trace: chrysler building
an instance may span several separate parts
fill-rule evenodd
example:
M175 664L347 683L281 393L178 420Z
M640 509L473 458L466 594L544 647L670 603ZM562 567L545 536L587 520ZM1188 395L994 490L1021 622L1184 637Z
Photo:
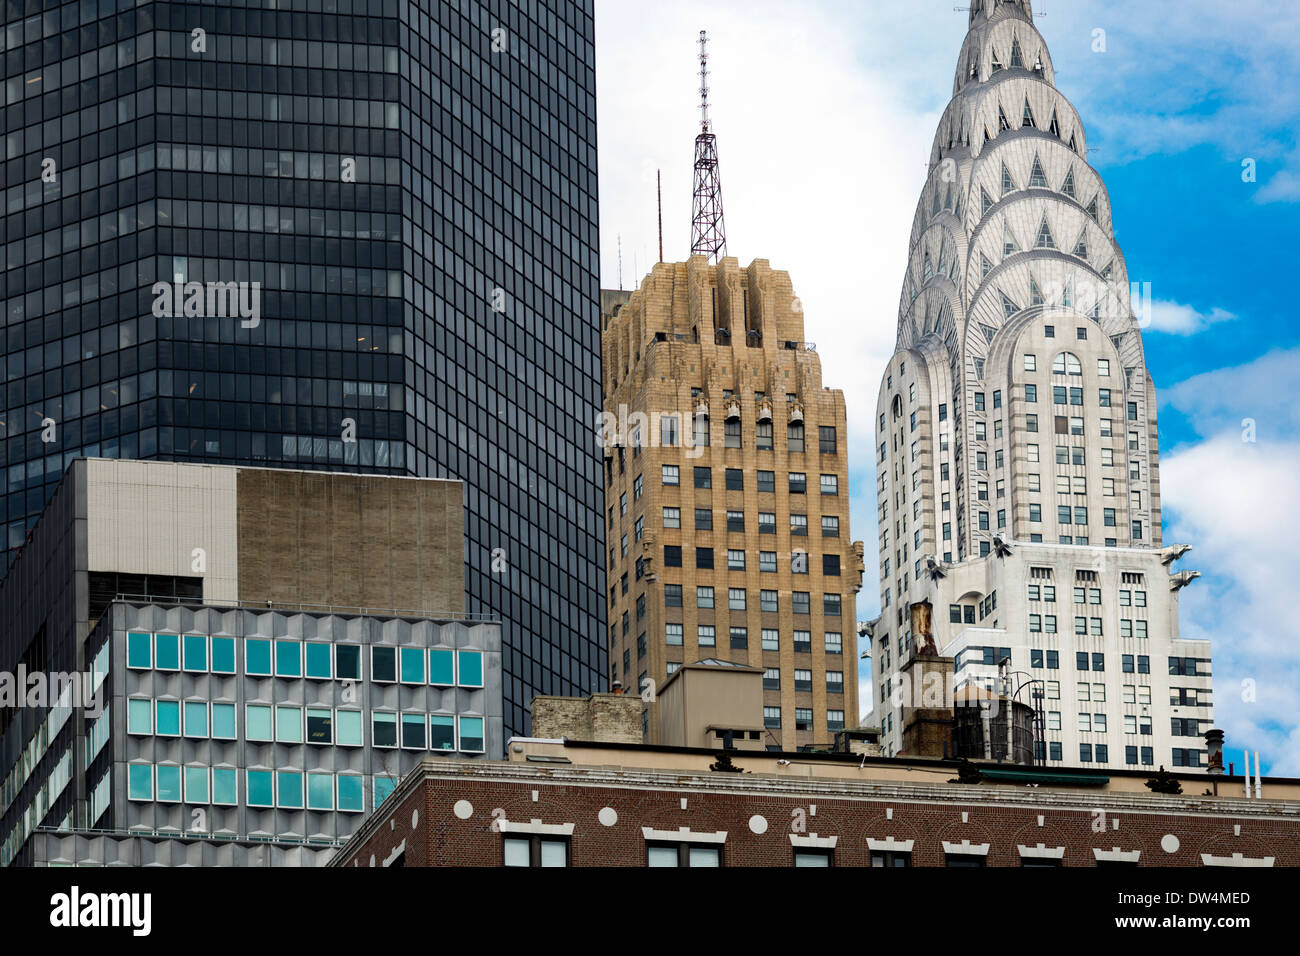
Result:
M909 258L900 301L896 350L881 381L875 432L882 614L869 628L876 714L887 754L901 751L906 664L922 640L911 632L910 604L930 602L936 651L954 659L955 682L1012 694L1038 711L1037 758L1050 766L1108 769L1203 766L1212 713L1209 645L1178 637L1178 591L1198 574L1172 568L1187 548L1162 542L1156 403L1123 256L1114 238L1110 200L1099 173L1089 164L1086 132L1075 108L1056 87L1052 60L1027 0L972 0L969 30L958 57L952 98L940 120L909 240Z

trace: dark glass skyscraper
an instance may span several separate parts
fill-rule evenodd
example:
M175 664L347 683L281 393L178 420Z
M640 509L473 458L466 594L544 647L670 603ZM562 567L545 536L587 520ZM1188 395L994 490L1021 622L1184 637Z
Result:
M502 617L506 733L526 730L525 708L535 693L573 694L597 689L605 673L603 496L594 426L601 406L592 0L243 0L196 3L6 0L0 44L4 67L4 398L0 510L7 564L69 461L77 455L165 459L461 478L467 482L467 609ZM168 306L158 282L185 293Z

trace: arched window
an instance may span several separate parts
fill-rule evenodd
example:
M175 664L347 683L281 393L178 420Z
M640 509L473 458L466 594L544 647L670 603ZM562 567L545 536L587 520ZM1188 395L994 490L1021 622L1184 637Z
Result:
M1074 376L1081 376L1081 364L1079 358L1071 352L1062 352L1055 356L1053 363L1053 374L1066 374Z

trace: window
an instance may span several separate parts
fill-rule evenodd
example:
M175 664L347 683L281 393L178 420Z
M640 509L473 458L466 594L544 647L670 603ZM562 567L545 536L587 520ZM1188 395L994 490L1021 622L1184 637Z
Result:
M842 636L841 632L824 632L824 645L825 653L830 654L842 654Z
M811 633L806 630L794 630L792 633L792 645L794 653L811 653Z
M747 632L747 627L729 627L729 641L731 649L747 649L748 645Z
M647 867L695 867L716 868L722 865L720 846L685 842L679 843L647 843Z
M662 484L666 486L680 486L680 468L676 465L662 465L661 470Z
M804 850L796 849L793 853L793 866L798 867L831 867L833 850Z
M761 629L761 649L765 651L769 650L774 651L779 650L779 631L776 629Z
M841 595L836 593L828 593L823 595L823 615L839 617L841 614Z
M822 495L838 495L838 475L830 475L824 474L820 476L820 486Z
M713 548L696 547L696 569L711 569L714 567Z
M695 511L695 527L697 531L713 530L713 512L709 509L703 509L697 508Z
M745 529L744 511L726 511L727 531L730 533L743 533Z
M401 682L407 684L426 684L425 665L426 661L424 649L416 647L400 647L399 652Z
M1032 372L1036 370L1036 355L1030 354L1024 354L1024 370Z
M503 867L542 867L559 868L569 866L569 840L550 837L512 835L504 835L503 840Z
M764 706L763 711L764 728L768 729L781 729L781 708L778 706Z
M759 571L765 573L775 573L777 569L777 556L775 551L759 551Z
M702 647L712 647L716 645L716 638L715 627L711 625L697 625L697 644Z
M681 526L681 513L680 508L674 507L663 507L662 511L663 521L663 527L666 529L679 529Z
M801 708L795 707L795 730L812 730L813 713L811 708Z
M792 606L794 614L810 614L810 593L805 591L792 591Z
M381 748L395 748L397 744L397 714L389 712L374 712L372 716L372 734L371 738L373 746Z
M820 426L818 430L819 434L819 450L821 454L835 454L837 450L837 443L836 428L832 426Z
M741 448L741 421L737 418L729 418L724 423L724 443L726 448Z
M822 533L823 537L839 537L839 518L836 516L822 516Z
M707 489L712 487L711 478L711 468L696 466L694 469L694 487L701 488Z
M775 613L779 611L778 602L778 592L775 590L764 589L760 591L760 611L766 613Z
M393 683L397 681L396 660L396 647L372 646L371 680L377 682Z
M680 623L665 623L665 640L667 645L672 646L683 646L683 625Z
M743 490L744 485L743 478L743 470L739 469L729 468L725 470L725 488L728 490Z
M729 588L728 593L730 610L746 610L746 590L742 588Z
M788 475L788 489L790 494L806 494L806 474L790 472Z

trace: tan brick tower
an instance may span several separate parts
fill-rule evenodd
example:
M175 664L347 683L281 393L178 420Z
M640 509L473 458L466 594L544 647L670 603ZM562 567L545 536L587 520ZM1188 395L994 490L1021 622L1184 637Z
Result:
M856 596L861 583L863 545L850 537L845 403L842 391L822 387L820 361L813 344L805 341L802 310L788 274L759 259L743 270L732 257L711 266L702 255L683 263L659 263L637 291L602 293L611 681L646 697L683 663L715 658L764 668L764 743L789 751L806 744L830 744L836 730L858 726ZM653 700L644 707L643 728L648 742L658 742Z

